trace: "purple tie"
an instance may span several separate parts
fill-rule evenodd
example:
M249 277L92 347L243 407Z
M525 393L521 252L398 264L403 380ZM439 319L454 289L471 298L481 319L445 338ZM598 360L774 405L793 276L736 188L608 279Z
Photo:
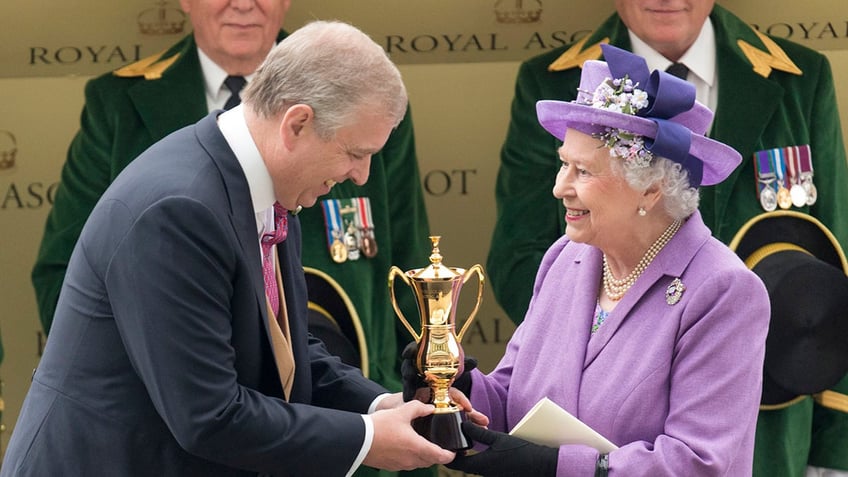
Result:
M279 314L279 295L274 270L272 247L286 239L287 233L287 211L278 202L274 202L274 218L275 228L273 233L266 233L262 235L261 242L263 261L263 273L266 295L268 299L275 316Z

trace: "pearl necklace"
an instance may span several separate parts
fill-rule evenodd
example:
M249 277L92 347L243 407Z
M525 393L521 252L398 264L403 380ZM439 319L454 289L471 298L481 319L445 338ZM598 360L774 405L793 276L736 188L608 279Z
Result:
M606 253L603 257L603 283L604 291L611 300L616 301L620 300L624 295L633 285L639 277L650 264L656 256L672 238L682 225L682 221L678 219L671 223L663 233L656 240L645 253L634 269L624 279L615 279L609 267Z

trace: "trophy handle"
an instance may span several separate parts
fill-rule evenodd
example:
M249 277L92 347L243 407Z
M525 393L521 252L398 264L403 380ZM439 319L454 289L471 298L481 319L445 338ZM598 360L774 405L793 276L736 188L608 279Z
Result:
M397 315L405 327L412 335L417 344L421 339L421 335L419 335L409 323L405 316L398 306L394 290L395 277L400 277L407 286L413 286L405 273L396 266L392 266L390 269L388 279L388 283L392 305Z
M463 285L471 278L472 273L476 272L478 279L478 292L475 306L466 320L457 336L457 341L461 342L463 336L475 317L478 311L482 301L482 297L484 282L484 277L482 268L479 264L475 264L467 270L463 276Z

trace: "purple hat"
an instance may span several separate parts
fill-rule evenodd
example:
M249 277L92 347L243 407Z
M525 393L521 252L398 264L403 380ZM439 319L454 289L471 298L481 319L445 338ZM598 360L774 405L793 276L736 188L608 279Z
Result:
M576 100L571 102L544 100L537 102L537 115L542 127L562 141L568 127L601 139L611 150L611 154L637 166L647 167L654 155L662 156L680 164L689 174L689 182L694 187L717 184L726 178L741 162L741 155L733 148L705 136L713 117L713 112L695 99L694 85L662 71L650 72L644 58L607 44L601 44L606 62L591 60L584 63Z

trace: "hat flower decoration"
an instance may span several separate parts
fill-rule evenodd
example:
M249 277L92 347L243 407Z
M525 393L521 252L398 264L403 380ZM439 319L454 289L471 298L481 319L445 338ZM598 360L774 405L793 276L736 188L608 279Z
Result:
M657 155L676 162L687 171L690 184L694 187L715 184L725 179L741 162L741 155L733 148L705 136L713 118L713 112L696 100L694 85L663 71L649 71L645 58L604 43L601 47L606 61L588 60L583 65L577 98L571 102L544 100L537 102L537 115L542 127L562 141L568 128L592 135L601 140L610 150L611 157L622 159L627 167L648 167Z
M615 79L608 78L597 87L592 96L592 107L633 115L649 105L649 99L647 93L637 87L626 74L623 78ZM610 155L624 160L626 165L633 167L648 167L653 159L653 155L645 146L643 137L618 128L607 128L603 132L594 134L597 138L601 139L610 150Z

